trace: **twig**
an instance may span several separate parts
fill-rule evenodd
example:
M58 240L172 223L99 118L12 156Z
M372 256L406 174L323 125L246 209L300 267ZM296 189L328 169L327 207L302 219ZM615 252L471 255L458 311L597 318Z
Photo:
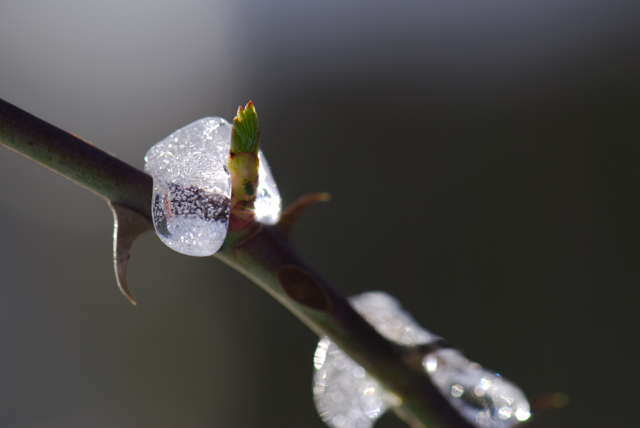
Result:
M248 277L279 301L319 336L327 336L399 398L401 405L395 411L413 427L448 428L472 428L448 402L432 384L416 358L409 358L407 352L383 338L353 310L345 298L325 281L306 264L287 240L275 228L257 225L237 232L230 232L222 248L215 256ZM59 129L0 99L0 144L89 189L112 203L132 209L150 220L152 180L149 176L75 136Z

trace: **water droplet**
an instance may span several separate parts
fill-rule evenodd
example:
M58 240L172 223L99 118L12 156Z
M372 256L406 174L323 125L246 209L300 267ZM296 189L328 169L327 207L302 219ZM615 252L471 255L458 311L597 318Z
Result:
M145 170L153 176L154 186L152 204L153 221L157 234L166 245L181 253L194 256L207 256L215 253L220 247L226 236L228 226L230 206L230 179L226 164L230 145L231 125L223 119L212 117L198 120L180 129L155 145L148 151L145 160Z
M385 338L398 344L406 346L411 346L429 343L439 338L423 328L414 320L410 314L403 309L397 299L383 292L366 292L350 298L350 302L354 309Z
M366 375L366 371L362 367L358 366L359 367L354 368L352 372L355 377L360 379L364 377Z
M519 421L523 421L527 420L530 416L530 413L528 403L526 404L528 405L519 405L517 408L516 413L516 417Z
M430 355L426 357L424 365L428 373L435 371L437 367L437 358L434 356Z
M483 368L478 364L470 361L456 350L450 349L441 349L425 357L423 364L432 381L455 408L469 421L479 427L488 428L508 428L523 420L518 418L518 409L522 409L519 414L526 419L529 414L529 405L524 395L516 386L490 371ZM434 365L433 359L438 360Z
M498 417L499 415L500 419L505 420L510 418L513 412L511 407L507 406L503 406L505 407L501 407L498 412Z
M456 384L451 387L451 395L455 397L461 397L464 392L464 387L458 384Z

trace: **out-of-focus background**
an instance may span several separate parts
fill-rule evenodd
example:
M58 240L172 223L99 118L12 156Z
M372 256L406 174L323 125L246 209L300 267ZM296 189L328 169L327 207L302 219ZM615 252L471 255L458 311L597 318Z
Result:
M567 408L533 417L527 427L622 426L637 425L640 239L640 3L634 0L286 1L5 1L0 2L0 97L87 140L141 169L146 149L175 130L205 115L232 118L238 105L254 100L261 120L262 145L286 202L312 191L330 191L335 199L305 214L294 238L304 256L346 295L379 289L397 296L424 326L461 346L471 358L515 381L530 396L562 390L572 397ZM130 287L139 304L133 308L117 289L111 263L112 214L100 198L9 151L0 148L0 427L323 427L311 400L312 355L318 338L258 287L214 258L190 258L169 250L152 234L136 243L130 265ZM380 420L379 428L404 426L392 414Z

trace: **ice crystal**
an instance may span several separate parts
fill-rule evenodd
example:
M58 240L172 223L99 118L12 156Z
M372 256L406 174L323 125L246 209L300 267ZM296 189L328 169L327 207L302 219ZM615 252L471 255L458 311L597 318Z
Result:
M494 373L467 359L454 349L441 349L424 356L423 365L432 382L455 408L471 423L480 428L509 428L529 417L529 405L523 394L516 386ZM386 391L359 365L327 338L322 338L317 347L314 362L314 399L319 415L332 428L370 428L381 414L394 405L394 396ZM396 299L387 294L379 292L368 292L349 298L353 308L386 339L403 346L412 346L430 343L439 338L423 328L404 310Z
M194 122L175 132L149 149L145 158L145 169L153 178L152 216L156 232L164 243L180 253L195 256L209 256L218 251L225 239L229 223L231 188L230 176L226 165L229 154L232 125L220 117L207 117ZM256 220L269 225L278 222L281 209L281 198L265 157L260 150L259 155L260 165L255 204Z

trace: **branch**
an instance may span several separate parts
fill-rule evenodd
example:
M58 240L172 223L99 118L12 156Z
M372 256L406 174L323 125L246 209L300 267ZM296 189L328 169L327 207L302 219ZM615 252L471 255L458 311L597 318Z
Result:
M152 178L133 167L72 134L66 132L0 99L0 144L25 157L92 191L108 201L126 206L150 218Z
M307 265L287 240L274 228L257 224L253 227L244 228L236 232L230 231L222 248L215 256L249 278L280 302L320 337L327 336L384 386L398 397L401 403L395 412L413 427L448 428L472 428L449 403L432 384L415 354L389 342L355 312L347 300ZM151 221L152 180L149 176L79 138L45 122L0 99L0 144L96 193L111 203L134 211L146 220Z

